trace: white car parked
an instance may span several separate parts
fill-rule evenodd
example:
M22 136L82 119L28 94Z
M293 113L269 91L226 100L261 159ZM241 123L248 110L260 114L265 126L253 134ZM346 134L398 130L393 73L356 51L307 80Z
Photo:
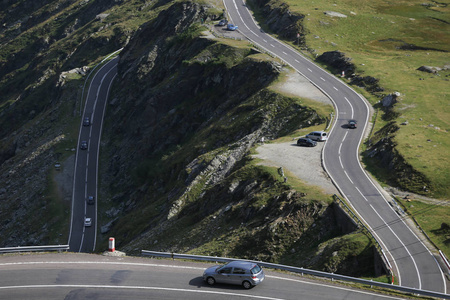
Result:
M322 131L314 131L310 133L305 137L316 141L326 141L328 138L328 136L326 132Z

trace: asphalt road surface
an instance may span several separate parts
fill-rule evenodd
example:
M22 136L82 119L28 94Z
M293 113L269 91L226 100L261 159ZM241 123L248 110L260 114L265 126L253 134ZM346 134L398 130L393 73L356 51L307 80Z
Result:
M75 160L74 181L73 186L71 223L69 241L70 251L75 252L91 252L95 250L97 227L97 182L98 160L99 149L103 119L107 99L111 84L117 72L117 68L118 56L105 64L98 70L92 79L87 95L85 107L82 120L87 116L90 120L90 125L86 126L80 125L80 130L77 151ZM84 226L84 221L86 217L92 219L92 224L88 227ZM94 196L95 200L94 204L87 204L87 196ZM87 149L80 149L81 141L87 141Z
M435 258L422 242L395 212L361 167L358 157L358 149L368 122L369 114L369 108L365 100L343 82L314 64L296 51L266 34L257 26L243 0L224 0L225 5L232 22L239 27L239 31L254 43L269 52L279 57L308 79L332 99L335 104L336 116L334 126L330 133L323 152L323 159L326 170L339 190L356 210L361 218L366 221L373 233L381 244L401 285L409 287L446 293L446 279L440 267ZM346 124L349 119L358 119L358 129L347 129Z
M204 283L201 276L204 270L212 264L141 258L117 257L111 257L88 254L64 254L20 255L0 255L0 299L41 299L45 300L60 299L184 299L228 299L307 300L323 300L344 299L348 300L401 299L394 297L332 284L328 281L316 281L298 276L283 274L265 269L266 277L264 282L252 289L246 290L240 286L219 285L209 286Z

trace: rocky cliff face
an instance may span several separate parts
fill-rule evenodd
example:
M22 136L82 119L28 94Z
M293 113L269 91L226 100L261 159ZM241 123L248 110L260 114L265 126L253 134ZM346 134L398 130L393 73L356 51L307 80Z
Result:
M274 261L294 261L305 266L320 266L314 250L307 255L301 250L341 234L335 225L334 215L326 203L321 203L291 189L259 167L253 166L247 155L250 149L264 137L268 141L310 123L321 123L325 121L309 108L301 106L293 99L271 92L267 88L278 76L282 66L269 59L261 59L261 55L244 43L231 47L227 42L203 38L199 34L205 28L198 26L198 21L208 15L207 8L191 2L174 4L138 31L121 54L118 78L107 113L108 119L105 127L101 194L106 195L106 212L101 217L103 233L115 236L118 246L129 253L145 249L246 257ZM342 264L337 263L335 268L340 270ZM331 254L324 254L322 262Z
M270 29L281 37L290 40L297 40L298 39L297 34L303 35L305 30L302 24L305 15L295 14L290 11L289 6L285 3L281 1L261 0L252 0L248 2L257 7L261 10L263 14L265 19L265 23ZM304 41L300 38L299 40L303 45Z
M117 77L104 126L100 170L101 189L99 193L101 236L100 248L110 234L117 238L118 246L129 253L137 253L142 249L165 250L257 258L331 270L345 270L346 255L335 255L337 246L326 246L316 252L317 245L340 238L334 216L327 203L318 201L303 193L292 190L268 170L254 165L248 155L249 150L264 137L266 141L284 135L308 124L318 124L326 121L313 110L300 104L297 100L280 95L266 88L280 75L281 65L253 49L245 42L213 40L201 37L200 19L207 19L213 7L187 1L174 3L160 1L143 4L135 15L153 5L159 14L149 12L148 23L140 27L122 53ZM107 34L104 30L115 23L87 22L69 18L54 32L53 39L39 40L48 44L49 53L39 45L36 59L29 56L33 69L25 83L42 83L21 94L20 84L14 80L2 86L8 92L20 94L15 103L1 107L2 124L12 124L8 129L2 127L0 191L0 246L66 243L70 218L70 177L68 188L54 187L61 177L70 176L69 166L73 165L72 149L75 145L79 121L76 117L81 79L58 84L61 72L77 67L103 53L117 48L127 40L121 25ZM7 27L6 33L14 37L15 29L31 29L34 21L46 14L39 9L46 7L56 12L72 7L69 0L62 6L52 6L53 1L38 1L24 6L17 28ZM91 1L79 6L88 5L99 14L110 1ZM51 47L55 37L65 37L64 52ZM27 10L38 9L31 20L23 19ZM19 53L17 63L22 67L27 51ZM6 78L19 78L25 74L11 67L15 73ZM61 158L62 168L58 172L53 165ZM43 101L32 102L42 97ZM86 30L92 25L94 30Z

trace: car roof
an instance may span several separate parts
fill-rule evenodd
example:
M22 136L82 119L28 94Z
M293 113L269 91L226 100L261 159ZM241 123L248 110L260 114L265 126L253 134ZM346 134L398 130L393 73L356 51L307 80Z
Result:
M227 266L235 267L239 267L249 269L253 268L256 264L256 263L245 261L233 261L229 263L228 262Z

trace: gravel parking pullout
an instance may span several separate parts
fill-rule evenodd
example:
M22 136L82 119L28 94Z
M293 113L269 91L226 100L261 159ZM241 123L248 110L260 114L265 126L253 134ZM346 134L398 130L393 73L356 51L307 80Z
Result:
M336 188L322 166L321 153L325 143L319 141L316 147L301 147L296 145L296 139L289 142L264 144L256 148L257 153L254 157L265 160L260 164L277 167L281 167L288 170L301 180L309 184L321 187L324 193L331 194L339 194ZM296 72L291 72L285 82L279 83L272 87L275 90L298 97L311 99L326 104L332 105L331 100L327 97L304 77Z
M264 144L258 147L256 150L258 154L252 156L264 160L264 161L259 164L276 167L283 167L283 169L288 170L301 180L311 185L315 185L321 187L324 193L331 194L338 194L337 190L324 170L321 163L321 153L324 143L318 143L316 147L301 147L296 145L296 140L283 143Z

